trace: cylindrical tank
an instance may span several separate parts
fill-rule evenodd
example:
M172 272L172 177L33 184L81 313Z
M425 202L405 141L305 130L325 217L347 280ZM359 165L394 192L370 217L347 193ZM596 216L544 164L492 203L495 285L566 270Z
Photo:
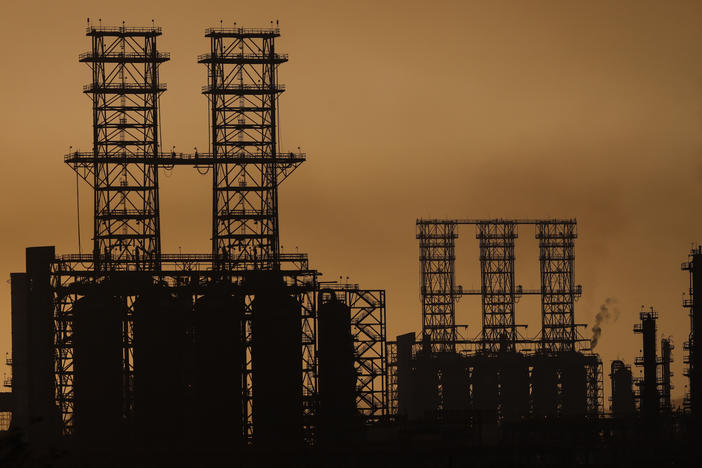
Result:
M409 417L412 404L414 391L413 382L413 357L412 348L417 340L414 332L397 336L396 340L397 358L397 370L396 368L398 416L403 417Z
M423 349L416 352L415 356L411 382L412 387L411 402L408 416L410 420L420 420L431 417L432 413L438 408L438 377L435 363L431 352Z
M114 298L107 296L89 295L76 302L73 309L74 379L74 434L77 441L94 446L98 446L117 442L123 429L123 349L122 344L123 308Z
M501 411L503 419L510 422L518 421L529 416L529 367L527 362L522 355L514 353L505 353L500 356L500 387Z
M561 357L560 361L561 365L562 415L568 417L584 417L587 406L587 387L585 361L580 353L570 353Z
M442 388L443 408L448 419L459 418L467 411L469 402L469 385L467 364L465 358L456 353L441 353L439 356L439 362L438 366L442 373Z
M294 446L300 444L302 440L303 413L302 398L302 349L301 306L284 285L279 275L272 274L257 278L254 284L254 300L252 306L252 339L253 431L254 443L259 446Z
M196 301L193 316L193 348L194 354L193 392L195 436L200 447L226 448L239 445L243 442L242 405L242 368L244 360L242 337L242 320L244 312L244 297L218 291L206 295Z
M633 382L632 373L630 367L625 365L625 363L619 360L612 361L611 368L612 406L612 412L615 417L625 417L633 415L635 411L635 403L633 389Z
M479 413L484 424L493 424L497 422L498 397L498 371L496 359L490 356L479 356L476 357L471 377L472 395L472 401L473 409Z
M330 443L334 441L347 441L351 434L360 429L360 420L356 406L356 379L354 345L351 330L350 308L335 297L334 292L330 292L331 299L321 304L318 311L318 348L319 440L323 443Z
M535 360L532 372L532 397L534 416L538 418L551 417L556 416L558 400L558 376L555 358L547 355L545 356L538 356Z
M154 448L177 447L182 442L183 430L183 404L185 397L184 366L184 353L187 341L185 318L191 313L192 305L191 296L179 296L168 287L155 287L141 295L134 304L134 389L135 421L140 442L145 446Z

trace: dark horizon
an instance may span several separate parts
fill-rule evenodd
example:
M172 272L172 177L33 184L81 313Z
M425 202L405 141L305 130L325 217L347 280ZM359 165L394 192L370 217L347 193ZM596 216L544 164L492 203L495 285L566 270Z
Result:
M206 73L195 57L208 49L203 30L224 20L261 27L278 18L283 32L279 49L291 56L280 72L287 89L280 100L283 148L305 150L309 159L281 189L281 243L288 252L305 252L327 279L344 278L368 286L388 290L388 337L419 329L420 311L415 219L419 217L577 217L576 280L584 289L575 309L576 321L593 324L600 307L613 297L621 317L604 324L597 350L606 362L619 358L631 363L640 348L631 330L642 304L660 311L659 332L674 337L674 398L684 393L682 342L687 339L689 320L680 300L687 287L687 274L679 269L702 226L693 216L700 194L699 138L702 66L697 59L701 7L694 2L567 5L550 1L527 7L518 2L495 5L450 2L331 5L325 3L299 9L280 3L232 7L225 3L194 12L187 4L131 3L101 7L86 2L69 6L46 3L39 14L28 6L12 5L4 16L3 45L8 64L0 78L7 104L2 127L6 153L1 173L4 198L1 215L7 222L0 247L6 274L22 270L25 246L56 245L59 253L77 252L74 175L61 159L69 148L90 148L90 103L80 95L80 85L89 81L86 66L77 62L77 54L87 49L84 31L86 16L106 24L149 25L152 17L165 31L159 48L174 54L160 75L170 88L162 97L163 149L207 148L206 100L200 93ZM161 174L163 252L208 252L210 241L210 179L180 168ZM476 241L471 229L462 229L458 243L457 282L469 288L479 284ZM528 228L517 239L517 283L531 289L538 286L537 249ZM10 352L9 284L2 285L0 350ZM464 299L457 307L457 320L477 333L480 316L479 303ZM90 191L81 185L81 234L87 246L92 224ZM518 321L538 330L538 304L525 298L517 307Z

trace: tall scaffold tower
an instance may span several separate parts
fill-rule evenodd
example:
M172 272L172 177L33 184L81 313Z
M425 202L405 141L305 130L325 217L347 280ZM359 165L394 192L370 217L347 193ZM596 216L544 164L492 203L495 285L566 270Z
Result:
M574 303L581 294L581 287L575 284L574 260L575 262L574 242L577 237L576 220L550 220L536 223L536 237L539 241L541 285L542 319L541 344L543 350L549 352L574 351L579 338L574 318Z
M235 27L208 28L204 34L210 41L210 52L199 56L198 62L206 65L208 83L202 90L209 100L210 140L211 152L204 158L211 162L213 177L212 247L213 269L225 279L233 271L266 271L282 273L301 306L303 374L302 378L303 412L306 440L313 441L316 386L316 327L315 322L316 296L307 271L306 261L296 261L297 256L281 254L279 237L278 190L279 184L305 160L304 154L289 152L281 153L279 147L278 100L285 87L278 83L278 66L288 60L287 54L276 53L275 41L280 35L279 28L243 28ZM244 432L250 441L255 431L252 344L252 295L248 294L246 302L242 341L246 350L243 378ZM317 277L312 274L312 284Z
M513 221L482 221L476 224L477 232L476 237L479 241L481 275L482 327L481 346L483 350L488 352L507 351L514 351L517 338L515 319L515 300L516 294L514 272L514 244L517 237L517 226Z
M158 51L157 39L162 33L160 27L127 27L123 24L116 27L88 25L85 35L91 39L91 50L80 55L78 60L91 68L92 81L83 87L83 92L91 97L93 118L93 144L90 152L70 151L64 159L94 190L93 225L93 247L90 255L68 256L52 266L52 286L54 293L54 329L56 397L61 417L62 434L71 434L73 429L74 377L72 317L74 306L90 285L119 271L142 271L153 276L161 273L161 250L158 187L158 168L160 153L160 123L159 100L167 85L159 81L159 66L170 59L170 54ZM134 371L133 340L134 294L116 292L123 307L123 417L129 419L133 411L133 383Z
M425 222L418 219L416 237L419 241L420 255L420 283L422 303L422 334L428 339L433 351L455 351L456 337L455 312L456 291L455 278L455 241L457 237L456 224L451 221L441 222Z
M90 65L93 81L83 87L83 92L90 96L93 104L93 148L91 153L73 153L67 156L67 162L94 188L94 213L93 258L96 272L133 268L150 271L159 271L161 250L158 185L158 162L160 141L159 100L167 85L159 82L159 66L170 58L168 53L158 52L157 39L161 34L160 27L118 27L88 26L86 34L91 40L91 50L80 55L79 61Z
M202 90L210 102L211 155L213 162L212 252L215 259L215 269L221 269L233 264L240 268L263 270L278 270L280 266L280 254L278 208L278 186L304 159L303 155L293 153L279 154L278 115L278 99L285 86L278 84L278 66L288 60L287 55L275 52L275 39L280 36L279 29L222 28L207 28L205 36L210 39L210 52L199 57L199 62L207 65L208 83Z

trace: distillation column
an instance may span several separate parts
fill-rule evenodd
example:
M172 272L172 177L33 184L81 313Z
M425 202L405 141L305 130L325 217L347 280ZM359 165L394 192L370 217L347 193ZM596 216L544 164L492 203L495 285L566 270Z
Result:
M640 388L640 393L639 397L641 414L646 424L650 426L654 424L659 412L659 398L657 372L656 333L656 324L658 315L651 307L651 311L644 311L640 312L640 323L635 325L634 332L642 334L643 350L643 356L635 358L635 365L643 367L643 378L638 384Z

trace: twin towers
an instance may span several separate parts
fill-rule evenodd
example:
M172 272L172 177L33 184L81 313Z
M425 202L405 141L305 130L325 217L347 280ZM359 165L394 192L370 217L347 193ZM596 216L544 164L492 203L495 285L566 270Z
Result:
M64 159L94 190L94 225L92 253L51 258L50 267L54 385L61 432L90 442L93 434L119 433L123 427L136 428L142 440L178 441L187 432L182 422L224 446L232 440L281 441L314 441L317 420L333 421L338 401L343 403L345 421L380 421L388 412L385 328L385 291L359 289L357 285L318 281L319 272L309 266L306 253L280 253L277 187L305 160L305 154L283 151L278 146L278 98L285 88L278 83L278 66L288 60L274 48L279 29L213 28L205 30L211 49L197 59L207 67L208 79L201 92L209 99L210 148L204 153L185 154L161 150L159 98L167 86L159 80L159 66L171 58L156 47L161 28L87 26L92 48L78 59L89 65L93 78L82 90L92 98L93 144L91 152L70 152ZM212 174L212 249L208 254L162 254L159 215L159 169L177 165L207 168ZM337 379L339 358L348 364Z
M71 152L64 159L94 190L94 224L92 258L96 271L130 270L160 271L162 258L159 213L158 168L185 165L211 169L213 194L212 233L212 269L275 270L280 268L277 186L305 160L304 154L279 151L278 145L277 110L279 96L285 89L278 82L278 66L287 61L287 55L275 52L275 40L280 34L279 29L211 28L204 33L210 42L210 52L199 56L197 61L207 66L208 82L201 91L209 100L210 148L208 153L187 154L161 151L159 99L167 85L159 81L159 66L170 59L170 54L157 50L157 39L162 33L160 27L87 27L86 35L91 39L91 50L80 55L79 61L90 65L92 80L82 90L92 98L93 124L93 147L91 152Z

